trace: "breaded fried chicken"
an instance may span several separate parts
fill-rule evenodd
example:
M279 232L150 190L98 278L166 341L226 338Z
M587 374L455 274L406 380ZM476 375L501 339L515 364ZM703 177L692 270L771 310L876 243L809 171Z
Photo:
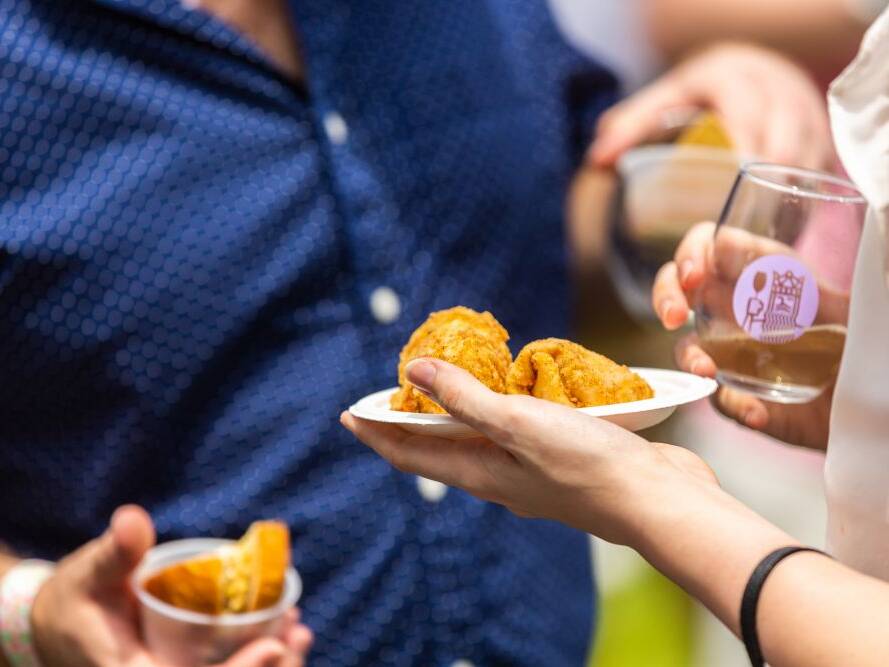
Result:
M506 376L512 360L511 353L506 343L509 338L507 330L488 312L479 313L466 307L459 306L432 313L422 325L414 332L401 352L398 370L399 389L391 398L391 409L401 411L445 414L443 409L411 385L405 378L405 368L408 362L419 357L433 357L452 363L468 371L493 391L504 393L506 388Z
M653 397L654 392L645 380L635 373L603 356L567 340L548 338L530 343L523 348L509 369L507 380L507 394L524 394L575 407L587 407L640 400Z

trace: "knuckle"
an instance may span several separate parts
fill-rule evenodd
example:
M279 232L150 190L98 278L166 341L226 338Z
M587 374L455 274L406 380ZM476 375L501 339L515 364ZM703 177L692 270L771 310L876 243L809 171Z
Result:
M706 240L710 238L716 226L714 222L710 221L702 221L695 225L688 234L686 238L696 240L700 244L706 242Z
M531 407L526 400L521 400L522 397L511 397L504 401L501 413L502 417L498 426L503 433L503 439L510 439L514 437L516 433L523 432L529 428L531 421L530 419Z
M683 370L687 370L691 348L692 347L688 342L682 341L677 346L675 350L675 358L677 363Z
M596 133L598 134L608 130L608 128L613 121L616 111L616 106L615 106L601 114L595 125Z
M716 399L718 408L725 414L733 418L737 417L741 412L743 407L738 395L728 390L723 389L718 392Z
M656 311L659 311L663 302L667 299L675 296L678 286L677 274L678 274L675 263L671 262L667 265L665 265L657 272L651 292L651 302Z
M669 286L670 281L675 276L677 269L676 261L671 260L661 266L656 274L654 286L656 291L659 287L661 288Z
M678 343L674 349L673 354L674 360L677 365L684 370L682 358L683 352L683 347L682 343Z
M437 389L436 396L441 405L450 412L459 414L463 412L464 405L463 394L458 386L448 385Z
M396 469L402 472L407 472L407 458L404 452L399 447L386 450L385 455L391 465Z

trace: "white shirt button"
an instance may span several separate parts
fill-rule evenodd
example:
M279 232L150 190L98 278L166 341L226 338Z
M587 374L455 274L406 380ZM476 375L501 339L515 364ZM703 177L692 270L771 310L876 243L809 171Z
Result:
M451 667L474 667L474 664L470 661L464 659L460 659L452 663Z
M345 143L348 137L349 131L348 127L343 117L337 111L332 111L325 114L323 118L323 122L324 128L329 140L336 145L341 145Z
M447 494L448 488L444 483L418 476L416 481L419 493L423 499L429 502L436 503L440 502Z
M401 311L401 305L400 300L395 291L390 288L385 286L375 288L370 296L369 305L371 313L376 320L382 324L390 324L396 321L400 315Z

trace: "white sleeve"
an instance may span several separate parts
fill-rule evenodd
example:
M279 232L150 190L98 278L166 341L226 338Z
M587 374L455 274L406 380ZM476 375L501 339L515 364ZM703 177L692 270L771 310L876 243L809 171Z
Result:
M566 40L578 50L609 67L619 77L624 92L629 93L651 80L661 69L662 63L654 50L646 33L641 13L641 6L644 0L549 0L550 8L556 23Z
M870 204L855 269L851 299L847 339L833 401L829 442L825 467L825 486L828 509L828 547L841 561L865 573L889 580L889 345L885 344L889 325L889 290L884 280L888 242L885 233L889 204L889 13L882 14L867 33L858 56L831 86L829 102L834 139L844 166Z

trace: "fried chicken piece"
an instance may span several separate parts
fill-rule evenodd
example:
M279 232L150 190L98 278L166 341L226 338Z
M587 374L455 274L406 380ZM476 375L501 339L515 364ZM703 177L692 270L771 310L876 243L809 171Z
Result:
M506 343L509 338L507 330L488 312L479 313L462 305L442 311L433 312L421 326L415 330L401 352L398 370L399 389L392 397L390 403L392 409L400 411L445 414L445 410L416 389L405 378L405 368L408 362L419 357L433 357L452 363L468 371L492 390L501 393L505 393L507 372L512 361L511 353Z
M548 338L530 343L523 348L509 369L507 380L507 393L529 395L574 407L588 407L640 400L653 397L654 392L645 380L635 373L603 356L567 340Z

